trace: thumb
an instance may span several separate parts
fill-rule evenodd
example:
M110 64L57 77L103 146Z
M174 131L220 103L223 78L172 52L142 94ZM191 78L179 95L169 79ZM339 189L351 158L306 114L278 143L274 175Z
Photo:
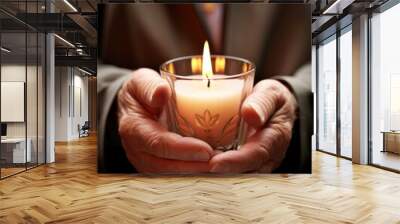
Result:
M138 102L144 106L152 108L159 108L164 106L168 101L171 95L171 90L169 85L166 80L162 79L158 73L154 70L145 68L141 68L133 72L131 79L127 83L127 90L130 95L134 97Z
M282 87L286 88L279 81L273 80L263 80L257 84L254 88L253 92L245 100L241 109L241 113L245 121L250 125L254 127L259 127L264 125L283 104L284 100L282 96Z

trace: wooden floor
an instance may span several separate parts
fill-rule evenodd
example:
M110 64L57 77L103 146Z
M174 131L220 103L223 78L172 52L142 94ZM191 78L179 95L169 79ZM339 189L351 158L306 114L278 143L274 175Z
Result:
M16 168L12 167L10 168L0 168L1 170L1 176L2 178L5 177L21 172L25 171L26 169L25 167L21 168L21 167Z
M247 175L223 177L208 176L190 177L165 176L161 177L138 176L125 174L99 175L96 171L96 151L95 140L92 136L81 141L57 145L56 163L39 167L21 174L0 181L0 223L177 223L357 223L400 223L400 175L368 166L353 165L349 161L318 152L313 153L313 175Z
M26 167L25 168L25 164L18 164L18 166L16 167L12 167L0 168L1 170L1 178L5 178L12 175L18 174L18 173L26 171L28 169L32 169L38 166L37 165L36 163L27 163Z

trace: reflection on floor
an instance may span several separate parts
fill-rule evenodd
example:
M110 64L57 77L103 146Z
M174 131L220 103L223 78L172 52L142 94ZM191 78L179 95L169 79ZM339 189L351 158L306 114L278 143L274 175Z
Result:
M352 149L350 148L348 148L344 147L346 148L341 148L341 155L348 158L352 158Z
M4 178L11 175L21 172L25 170L25 167L21 168L19 167L17 168L1 168L1 177Z
M1 178L5 178L12 175L25 171L27 169L33 168L37 166L37 164L35 163L27 163L26 165L24 164L7 164L9 165L2 164L4 167L1 168Z
M383 152L376 150L373 154L373 164L375 164L393 169L398 170L400 170L400 155L390 152Z
M349 161L319 152L313 152L313 175L237 175L221 177L203 175L199 176L152 176L125 174L97 174L96 165L96 141L94 136L70 143L57 145L56 163L39 167L6 179L0 182L0 223L52 222L75 223L228 223L389 223L398 223L400 219L400 192L400 175L370 166L355 165Z

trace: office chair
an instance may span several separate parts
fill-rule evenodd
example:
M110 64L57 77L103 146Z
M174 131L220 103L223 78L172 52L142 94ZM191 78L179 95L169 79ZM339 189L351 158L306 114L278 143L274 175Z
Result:
M79 134L79 138L81 137L85 137L89 136L90 125L89 121L85 121L85 123L80 127L79 123L78 126Z

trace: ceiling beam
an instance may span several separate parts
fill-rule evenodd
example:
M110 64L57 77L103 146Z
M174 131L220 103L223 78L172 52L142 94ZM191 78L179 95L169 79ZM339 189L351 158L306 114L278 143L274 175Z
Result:
M96 45L97 41L97 30L90 24L86 18L79 14L68 14L70 15L66 15L79 26L89 37L90 38L86 41L92 41L91 46Z
M96 71L97 65L97 60L95 57L85 56L55 56L55 65L58 66L62 66L81 67L87 67L92 70L95 71Z

